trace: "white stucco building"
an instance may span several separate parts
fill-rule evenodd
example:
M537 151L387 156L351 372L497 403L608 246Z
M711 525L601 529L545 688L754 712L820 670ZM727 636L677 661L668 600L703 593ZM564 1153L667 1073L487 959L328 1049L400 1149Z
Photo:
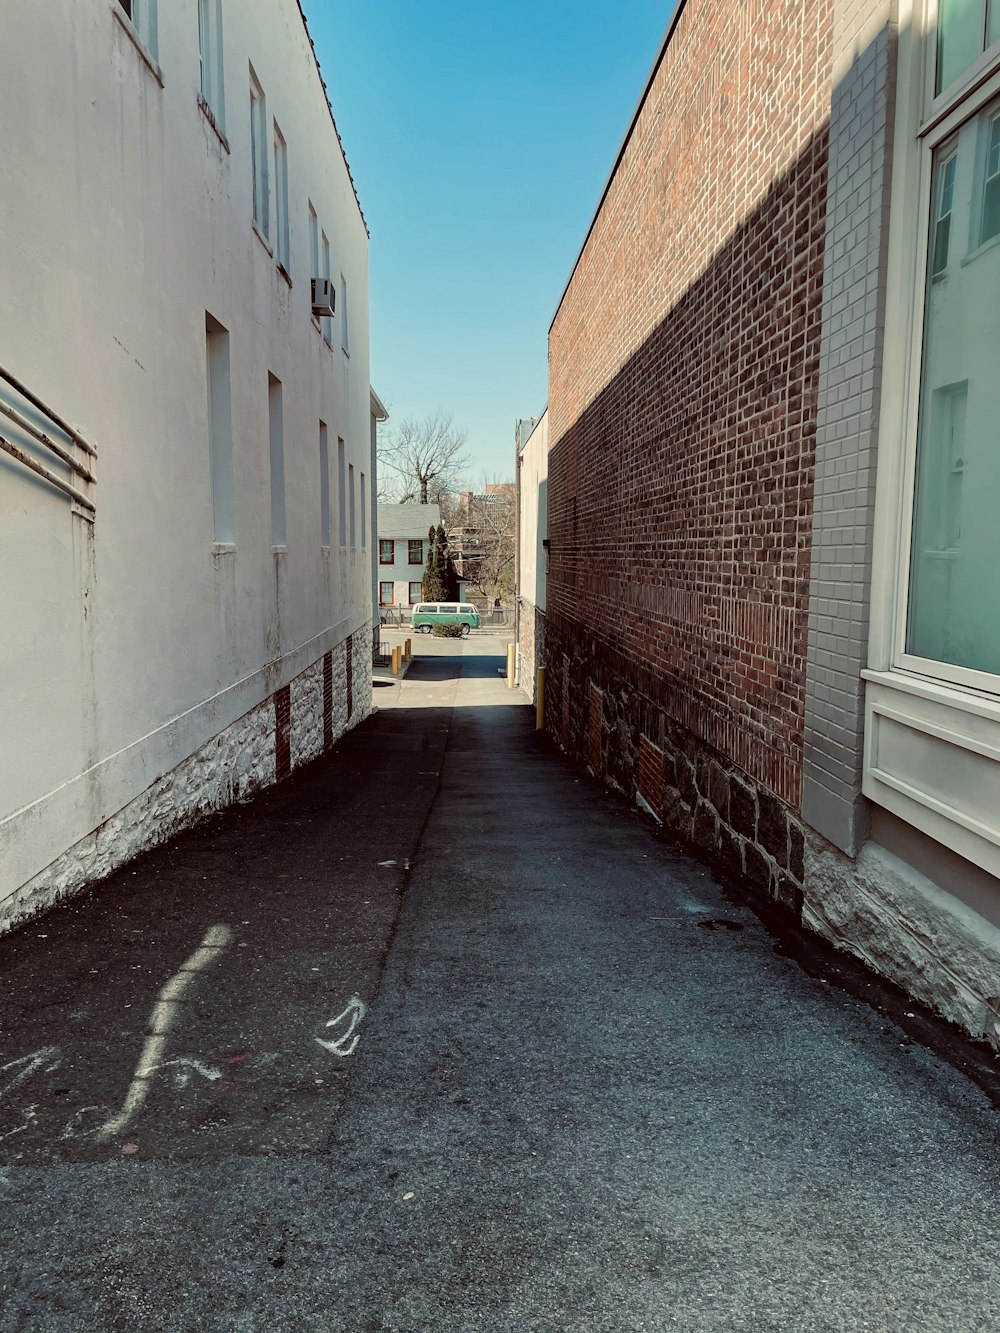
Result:
M546 602L548 457L549 451L548 415L546 408L538 419L519 422L516 434L517 554L516 586L517 598L518 683L531 700L535 701L537 667L543 663Z
M369 711L372 610L372 402L368 379L368 234L297 0L100 0L92 5L56 0L6 13L0 85L0 121L8 128L0 164L0 365L21 387L0 380L0 438L0 562L6 571L0 671L0 925L9 925L109 870L201 814L273 781L323 750ZM313 315L313 278L328 278L336 313Z

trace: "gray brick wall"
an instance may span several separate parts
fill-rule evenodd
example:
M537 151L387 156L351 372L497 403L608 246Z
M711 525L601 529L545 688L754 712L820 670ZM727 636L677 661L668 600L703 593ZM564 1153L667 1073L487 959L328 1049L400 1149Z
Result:
M840 849L854 856L865 838L867 824L861 792L864 711L861 671L866 664L878 417L880 398L895 56L894 6L884 0L837 0L834 17L834 82L830 129L830 162L816 451L801 815L805 821Z

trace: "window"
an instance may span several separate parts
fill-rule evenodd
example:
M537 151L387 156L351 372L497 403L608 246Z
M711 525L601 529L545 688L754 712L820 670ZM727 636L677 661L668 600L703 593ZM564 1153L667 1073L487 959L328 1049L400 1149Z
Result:
M272 547L283 548L287 542L285 502L285 482L284 471L282 383L270 373L268 379L271 509L271 527Z
M275 201L276 205L276 239L277 261L290 277L289 218L288 203L287 150L285 141L276 122L274 122Z
M394 584L390 581L384 581L379 583L379 606L393 606L393 594Z
M310 257L310 284L312 279L320 277L319 258L319 237L318 216L310 200L308 207L308 214ZM319 317L313 316L314 322L319 326ZM310 303L311 301L311 284L310 286Z
M348 465L349 481L349 508L350 530L350 544L353 550L356 545L356 510L355 487L355 472L353 463Z
M340 283L341 336L342 350L349 353L348 299L346 279L341 274Z
M343 548L346 544L346 481L345 446L343 438L338 438L337 450L338 460L338 516L339 522L338 526L339 544Z
M981 244L1000 234L1000 110L986 120L986 155L981 223L979 240Z
M937 176L935 195L937 202L936 219L934 224L931 272L933 276L939 276L947 270L957 161L957 156L953 153L941 163Z
M198 0L199 47L200 65L200 90L202 100L212 113L212 117L220 130L224 130L223 49L222 44L221 0Z
M982 53L1000 39L1000 5L994 0L938 0L937 52L935 93L939 94L949 89L959 77L975 64Z
M913 364L919 369L919 396L914 426L915 454L908 529L902 532L904 570L895 663L904 669L1000 694L1000 616L989 598L1000 562L1000 525L996 520L996 498L1000 493L1000 451L996 446L996 423L1000 418L1000 322L1000 246L984 244L1000 235L1000 106L981 85L948 93L946 123L939 117L914 150L929 181L930 222L926 270L929 279L947 275L947 281L926 283L922 323L913 330ZM938 85L949 89L965 64L981 55L1000 6L989 12L978 1L939 0ZM971 251L956 255L955 246L963 240ZM1000 48L993 61L1000 70Z
M232 543L235 539L230 367L229 332L206 311L206 346L208 429L213 512L213 534L215 543Z
M379 563L390 565L394 563L394 541L391 539L380 539L379 544Z
M323 267L322 276L328 280L331 275L331 258L329 241L324 231L322 235L322 261ZM329 316L322 316L322 322L323 334L326 341L332 346L333 326L333 319Z
M326 424L321 421L319 428L320 480L321 532L321 545L326 548L330 547L331 527L330 500L329 481L328 430Z
M359 480L360 486L361 546L363 550L367 548L367 496L366 479L365 474L361 471Z
M119 7L129 20L136 35L154 58L158 58L157 39L157 0L118 0Z
M414 606L420 601L422 589L422 584L418 581L411 581L408 586L409 596L409 602L410 606Z
M251 148L253 204L253 220L264 237L268 238L270 233L266 100L260 85L251 68L250 79Z
M422 539L408 540L408 563L411 565L422 565L424 562L424 555L423 550L424 544Z

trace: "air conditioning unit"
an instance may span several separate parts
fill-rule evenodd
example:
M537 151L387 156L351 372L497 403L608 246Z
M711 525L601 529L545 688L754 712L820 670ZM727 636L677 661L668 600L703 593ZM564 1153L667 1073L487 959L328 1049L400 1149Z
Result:
M333 316L335 312L335 288L332 280L328 278L313 278L312 283L312 314L318 316Z

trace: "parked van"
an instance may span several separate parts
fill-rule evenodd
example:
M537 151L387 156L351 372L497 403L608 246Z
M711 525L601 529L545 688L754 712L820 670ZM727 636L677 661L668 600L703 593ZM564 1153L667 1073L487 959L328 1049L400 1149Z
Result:
M463 637L468 635L473 628L480 629L481 621L479 613L474 605L457 603L422 603L414 606L411 615L411 625L413 629L428 635L435 624L461 624Z

